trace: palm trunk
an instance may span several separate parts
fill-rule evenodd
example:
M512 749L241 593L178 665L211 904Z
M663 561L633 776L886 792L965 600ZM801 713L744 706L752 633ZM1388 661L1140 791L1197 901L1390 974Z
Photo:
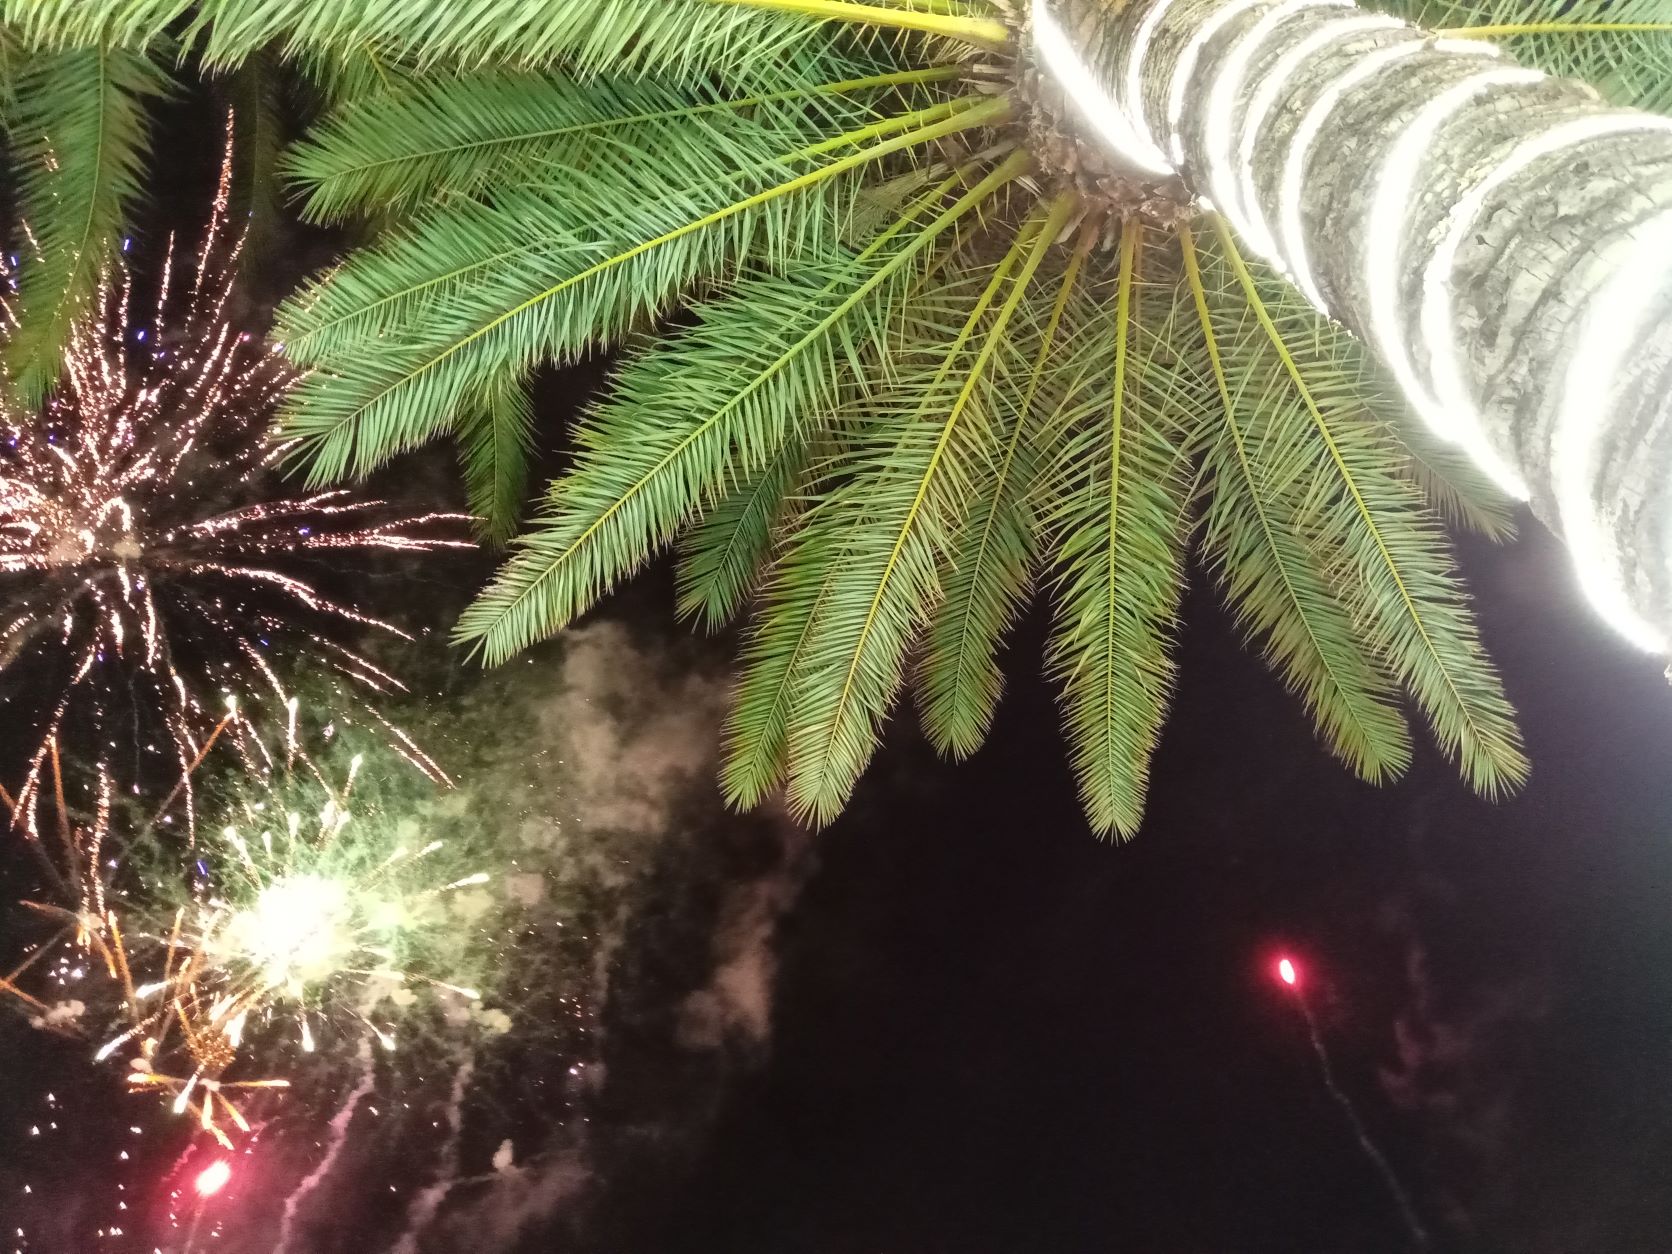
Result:
M1290 276L1315 304L1375 348L1419 413L1567 539L1586 590L1608 621L1643 648L1665 652L1672 623L1672 120L1608 106L1589 87L1522 68L1484 42L1447 39L1328 0L1035 0L1035 38L1042 61L1073 55L1084 78L1076 102L1135 166L1172 169L1231 222L1241 240Z

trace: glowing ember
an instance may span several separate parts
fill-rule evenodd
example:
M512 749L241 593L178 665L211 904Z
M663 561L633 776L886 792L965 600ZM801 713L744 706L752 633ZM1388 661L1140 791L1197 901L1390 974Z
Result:
M223 1159L218 1159L200 1173L195 1181L195 1189L200 1197L209 1198L221 1191L230 1180L232 1173L230 1163Z
M1277 969L1278 976L1285 984L1292 987L1297 985L1298 975L1296 968L1289 958L1285 957L1278 962Z

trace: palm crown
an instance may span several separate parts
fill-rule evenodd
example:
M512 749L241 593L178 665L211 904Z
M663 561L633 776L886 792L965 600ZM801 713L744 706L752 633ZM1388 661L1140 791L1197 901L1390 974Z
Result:
M400 223L287 304L279 327L291 357L313 371L291 399L285 433L304 440L315 479L358 475L443 432L458 438L475 506L497 535L516 530L535 421L526 386L537 365L620 348L620 366L576 433L578 452L457 634L492 662L562 628L668 544L678 545L680 610L710 627L748 615L723 777L729 799L750 805L783 783L797 813L825 822L846 802L908 682L934 745L961 758L982 744L1001 692L1000 643L1032 596L1049 597L1053 623L1047 653L1084 806L1098 831L1133 833L1174 678L1173 637L1183 581L1193 565L1215 580L1251 640L1303 703L1326 747L1368 781L1396 777L1409 763L1408 702L1471 785L1490 796L1517 784L1527 771L1510 707L1478 639L1440 518L1506 536L1507 509L1457 456L1405 429L1398 404L1356 343L1255 262L1171 180L1138 177L1105 159L1017 37L1018 17L1000 0L554 0L544 5L206 0L168 34L214 68L275 46L323 65L374 57L378 79L287 156L307 214L320 221L393 210ZM16 40L59 56L151 48L181 5L163 0L33 0L12 14ZM1590 71L1629 102L1657 103L1659 34L1584 30L1564 0L1561 33L1526 34L1524 54L1561 72ZM1430 9L1438 25L1494 24L1500 14Z

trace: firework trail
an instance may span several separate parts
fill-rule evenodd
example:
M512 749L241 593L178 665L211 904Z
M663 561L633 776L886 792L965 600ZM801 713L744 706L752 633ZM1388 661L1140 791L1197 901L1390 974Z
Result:
M435 1182L425 1187L416 1194L409 1208L407 1226L390 1254L418 1254L418 1238L434 1217L447 1196L458 1182L457 1177L460 1165L460 1142L462 1131L462 1105L474 1073L474 1061L468 1057L455 1072L444 1117L448 1128L448 1137Z
M1411 1200L1388 1160L1375 1143L1347 1094L1338 1085L1329 1055L1325 1047L1309 1002L1300 984L1295 967L1287 957L1279 965L1279 976L1289 988L1302 1014L1313 1050L1319 1062L1321 1078L1326 1090L1343 1113L1363 1153L1378 1173L1395 1203L1414 1246L1421 1251L1431 1248L1430 1237L1417 1215Z
M292 449L268 440L277 405L296 378L279 348L235 329L228 312L240 242L227 228L230 151L203 245L183 259L170 243L154 300L142 298L119 256L70 337L61 384L41 413L17 413L0 401L0 656L0 707L14 726L34 728L21 788L3 797L16 825L38 841L34 804L60 739L86 757L107 754L118 732L127 732L137 758L159 729L182 769L198 752L227 695L286 697L275 658L291 652L335 671L353 687L374 695L402 687L396 679L339 637L368 629L404 636L402 631L323 591L310 576L313 562L340 554L417 553L470 544L450 536L460 515L402 516L385 504L338 490L288 497L278 482L277 465ZM0 259L0 278L15 286L12 267ZM0 309L0 326L14 327L11 311Z
M362 1040L357 1053L359 1079L326 1127L326 1152L314 1169L305 1177L285 1200L273 1254L288 1254L297 1216L301 1207L330 1174L343 1150L353 1118L361 1101L371 1093L375 1084L375 1069L369 1040Z

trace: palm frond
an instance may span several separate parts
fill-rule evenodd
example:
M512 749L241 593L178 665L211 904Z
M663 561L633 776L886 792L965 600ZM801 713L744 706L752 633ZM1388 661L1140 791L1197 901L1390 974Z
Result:
M312 94L310 102L316 112L371 101L386 93L401 89L420 76L412 65L393 56L381 53L370 45L362 44L344 49L302 49L286 62L296 67L300 80ZM271 51L252 55L272 55Z
M1223 258L1278 359L1300 406L1293 419L1313 432L1309 445L1296 441L1291 447L1308 450L1284 475L1314 512L1344 566L1337 578L1348 591L1357 628L1423 712L1442 750L1457 763L1467 781L1484 795L1498 795L1523 783L1528 769L1513 712L1481 644L1442 531L1424 507L1417 488L1389 466L1382 431L1364 416L1356 379L1356 353L1344 371L1332 356L1322 323L1300 296L1275 280L1258 284L1222 220L1214 223Z
M1311 429L1295 415L1301 404L1272 354L1265 330L1243 300L1219 300L1220 309L1211 308L1191 231L1180 231L1184 262L1222 419L1205 449L1204 463L1211 486L1202 537L1203 548L1244 631L1262 643L1266 660L1300 698L1326 746L1361 777L1376 783L1401 774L1410 762L1409 732L1395 706L1398 691L1363 649L1349 606L1331 582L1325 537L1320 537L1295 478L1306 475ZM1227 358L1236 365L1235 382L1226 368Z
M898 367L888 393L872 398L864 435L847 463L856 472L809 511L805 529L812 544L832 536L840 554L830 596L813 624L807 659L796 680L787 798L793 813L822 825L836 817L875 750L881 724L903 681L905 653L939 594L939 568L971 500L969 470L990 458L994 429L981 403L982 383L1023 295L1052 241L1041 228L1059 229L1072 209L1071 199L1020 227L1005 254L991 269L956 334L920 368ZM956 292L971 285L956 271L945 280ZM1013 272L1017 275L1007 300L997 301Z
M1148 346L1166 338L1147 328L1145 342L1137 342L1133 324L1144 326L1134 300L1142 230L1131 222L1122 228L1119 267L1112 292L1094 284L1080 295L1079 352L1101 348L1108 365L1080 406L1085 415L1061 447L1044 512L1059 565L1053 630L1047 653L1047 670L1060 686L1071 759L1087 815L1097 832L1131 837L1141 822L1150 764L1169 702L1174 674L1170 636L1181 592L1188 452L1168 433L1174 417L1153 405L1142 384Z
M367 54L420 68L501 65L543 69L558 64L586 74L666 74L695 83L717 74L729 79L747 78L753 66L790 59L828 37L816 18L790 11L774 11L706 0L544 0L540 4L485 0L440 4L427 0L385 0L361 4L324 4L307 0L6 0L0 10L27 43L40 48L150 48L170 29L180 29L183 46L196 50L209 68L228 68L272 46L290 57L329 56L345 60Z
M1518 61L1560 76L1575 78L1593 85L1612 103L1663 113L1672 111L1672 7L1664 0L1415 0L1395 7L1407 10L1414 21L1452 34L1488 38L1503 45Z
M18 325L5 350L6 370L24 405L34 407L59 378L62 351L74 322L98 283L102 269L119 244L128 211L140 196L143 168L150 146L146 104L168 90L168 79L146 59L120 51L78 50L29 57L17 85L16 102L6 121L18 170L18 209L33 238L32 256L22 268L14 310Z
M509 376L495 382L479 412L466 413L459 425L460 454L470 507L477 520L481 536L491 544L503 545L517 532L526 502L530 452L533 444L534 416L528 381Z
M656 81L598 80L582 85L571 80L495 70L437 79L419 79L332 114L287 156L286 172L306 192L305 214L323 222L370 210L402 210L444 194L475 194L488 185L546 180L583 165L595 149L622 142L640 149L659 138L651 130L659 123L674 125L710 113L734 113L862 92L906 91L918 84L944 82L956 73L947 69L890 72L886 67L849 62L818 67L825 75L812 79L799 67L785 67L785 80L774 92L723 95L710 89Z
M699 324L687 334L655 346L624 373L615 397L592 416L581 434L582 453L574 470L554 485L539 525L521 542L519 552L461 620L458 634L496 662L568 623L669 539L699 507L725 493L735 475L749 476L769 464L787 441L809 439L820 418L839 404L840 367L884 340L890 311L911 291L932 244L952 225L1020 172L1020 160L1002 165L934 219L896 237L876 252L810 260L785 276L761 275L741 282L732 296L701 311Z
M739 658L739 673L724 734L721 786L727 804L740 809L753 808L782 783L787 768L798 678L809 657L816 630L833 593L840 565L829 535L803 534L771 569L762 598L762 604Z
M429 438L502 371L525 371L544 358L566 359L616 339L638 319L658 315L695 282L717 276L753 252L774 266L829 239L856 190L858 173L878 161L1006 115L1006 102L955 101L888 118L785 152L777 127L758 133L730 132L726 155L756 154L754 160L716 169L718 153L711 148L667 149L653 161L637 151L604 153L557 188L508 193L492 206L450 206L389 245L363 254L339 275L327 300L294 305L284 327L297 360L329 367L310 376L291 398L284 430L302 442L316 480L364 472L389 456ZM355 342L373 322L364 315L368 303L386 314L392 303L422 315ZM317 337L332 322L342 347L322 362ZM349 333L335 312L344 293L359 301Z
M620 239L633 240L636 219L611 201L614 196L629 205L647 198L672 200L668 221L680 209L725 205L781 168L780 162L828 136L874 119L868 105L839 93L812 114L798 105L750 110L659 109L678 100L656 85L600 83L591 89L569 84L555 88L599 147L578 165L564 169L566 198L514 181L496 188L490 204L454 199L307 289L282 311L291 353L304 361L327 362L333 354L352 356L393 329L425 320L432 306L527 256L588 244L595 253L607 249L616 237L599 228L619 223ZM522 215L544 201L553 207L526 219Z
M1514 539L1516 531L1513 506L1505 495L1469 458L1458 446L1437 439L1423 423L1406 416L1396 427L1387 452L1391 460L1403 462L1405 473L1421 488L1430 506L1450 525L1470 530L1492 541L1502 543Z
M1047 415L1034 412L1046 376L1064 373L1053 360L1060 347L1059 330L1094 238L1085 234L1044 298L1045 315L1017 320L1038 323L1036 334L1018 329L1006 337L1003 351L1013 355L1029 343L1037 343L1033 356L1015 373L1003 372L984 400L994 416L998 445L993 463L982 470L965 525L958 532L942 578L943 597L929 630L918 676L919 704L926 733L938 752L960 759L973 753L985 740L1004 686L997 655L1001 640L1019 615L1033 584L1042 538L1035 491L1053 434ZM1056 234L1062 223L1047 223L1048 239Z
M744 477L679 539L678 614L695 619L707 630L716 630L732 619L755 587L759 571L768 564L776 527L791 504L787 499L794 490L808 456L808 441L798 434L786 439L768 463Z

